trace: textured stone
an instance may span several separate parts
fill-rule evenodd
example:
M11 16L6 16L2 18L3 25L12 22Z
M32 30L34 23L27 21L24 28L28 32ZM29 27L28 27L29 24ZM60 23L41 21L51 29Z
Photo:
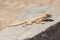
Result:
M41 33L30 39L28 40L60 40L59 36L60 38L60 22L56 23L58 24L55 24Z

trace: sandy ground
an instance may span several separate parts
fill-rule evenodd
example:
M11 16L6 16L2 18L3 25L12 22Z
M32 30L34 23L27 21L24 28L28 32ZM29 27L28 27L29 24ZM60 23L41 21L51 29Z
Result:
M17 0L0 0L0 23L1 25L0 25L0 29L2 29L7 26L9 23L11 23L12 21L16 20L18 15L22 12L22 10L25 8L25 5L23 4L23 2L20 2L21 0L20 1L17 1ZM1 27L1 26L3 26Z
M54 0L51 5L51 7L55 8L59 13L60 11L60 0Z

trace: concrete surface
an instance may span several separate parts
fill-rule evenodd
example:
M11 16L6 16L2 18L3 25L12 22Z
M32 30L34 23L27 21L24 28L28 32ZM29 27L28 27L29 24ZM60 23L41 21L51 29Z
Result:
M25 16L25 14L24 15L25 17L22 17L22 19L27 19L27 17L29 18L31 18L32 16L31 16L34 13L35 14L36 12L38 12L37 14L40 14L41 15L42 13L41 14L39 12L41 12L41 10L42 10L42 12L48 11L51 12L52 15L51 19L55 20L53 22L47 22L45 24L33 24L31 30L30 30L19 36L18 38L18 40L24 40L25 38L31 38L38 34L38 33L40 33L50 27L51 25L54 25L56 23L60 21L60 14L57 11L55 11L55 9L48 7L45 8L44 6L43 8L42 7L35 7L35 8L33 8L34 10L33 10L33 13L28 14L26 13L27 15ZM39 8L42 8L42 9L40 9L40 11L39 11ZM37 10L35 10L36 8L38 9L38 11ZM27 15L29 15L28 17ZM31 8L30 9L31 9ZM35 12L35 13L34 12ZM31 14L31 15L30 14ZM36 15L35 16L36 16ZM38 15L39 16L39 15ZM26 17L27 16L27 17ZM33 17L34 17L34 16Z

